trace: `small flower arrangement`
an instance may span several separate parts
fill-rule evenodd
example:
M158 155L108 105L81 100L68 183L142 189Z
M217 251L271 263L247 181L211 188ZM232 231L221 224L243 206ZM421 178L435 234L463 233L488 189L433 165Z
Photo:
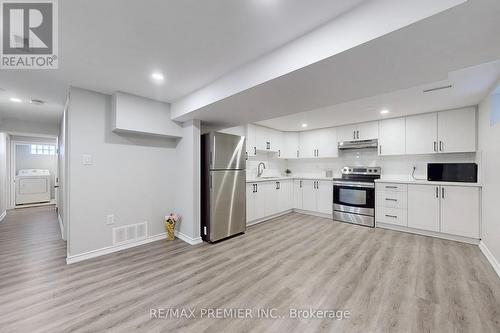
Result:
M177 222L181 219L181 215L176 214L174 213L169 214L171 215L165 216L165 226L167 233L167 239L170 240L174 240L175 238L175 226Z

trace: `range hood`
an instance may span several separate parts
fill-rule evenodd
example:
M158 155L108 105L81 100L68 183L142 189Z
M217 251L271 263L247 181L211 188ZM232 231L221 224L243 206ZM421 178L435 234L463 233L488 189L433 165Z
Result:
M368 148L377 149L378 145L378 141L377 139L373 139L371 140L367 140L349 141L339 142L338 145L338 149L341 150L366 149L370 149Z

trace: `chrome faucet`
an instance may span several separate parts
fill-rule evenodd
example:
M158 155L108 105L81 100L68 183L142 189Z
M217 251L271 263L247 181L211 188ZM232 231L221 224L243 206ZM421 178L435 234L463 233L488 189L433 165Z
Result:
M258 165L258 176L259 178L262 174L264 170L265 168L266 170L266 167L264 163L262 162L261 161ZM261 167L262 165L262 169L261 171Z

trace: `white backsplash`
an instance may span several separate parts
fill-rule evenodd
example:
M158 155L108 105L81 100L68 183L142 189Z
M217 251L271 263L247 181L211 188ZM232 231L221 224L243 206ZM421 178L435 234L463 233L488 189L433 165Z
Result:
M382 168L382 178L391 179L409 179L414 165L417 167L415 173L415 178L427 179L427 163L433 163L431 162L444 163L476 162L475 153L451 154L410 155L402 156L378 156L376 151L360 151L358 152L350 151L340 152L338 158L326 159L310 159L288 160L287 167L292 171L294 175L307 176L324 176L325 170L329 169L333 170L333 177L341 177L341 168L344 166L378 166Z
M257 178L257 167L260 162L264 162L266 169L271 170L278 170L284 176L284 171L287 167L287 160L277 158L277 154L275 153L266 152L262 151L258 151L256 156L250 157L247 161L246 167L247 173L247 178Z

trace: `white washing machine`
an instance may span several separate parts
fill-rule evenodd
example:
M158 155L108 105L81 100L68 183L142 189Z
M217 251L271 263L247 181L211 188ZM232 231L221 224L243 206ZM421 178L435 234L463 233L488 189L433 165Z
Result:
M41 203L50 202L51 196L50 171L43 169L24 169L19 171L15 179L16 187L16 205L24 204Z

